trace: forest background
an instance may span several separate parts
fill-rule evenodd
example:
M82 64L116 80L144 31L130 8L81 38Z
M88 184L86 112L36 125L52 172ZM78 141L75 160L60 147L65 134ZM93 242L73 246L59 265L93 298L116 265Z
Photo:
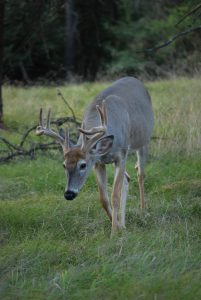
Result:
M200 25L200 8L180 22L183 17L193 9L200 5L200 1L192 0L158 0L153 1L145 0L86 0L50 0L30 1L20 0L15 1L9 0L1 0L1 29L0 40L3 82L16 83L20 82L29 83L40 81L47 83L58 81L92 81L105 78L109 79L125 75L141 77L151 80L160 77L170 77L174 75L190 75L199 73L201 64L200 54L201 44L201 30L197 30L177 39L168 46L156 51L145 51L161 44L180 33Z

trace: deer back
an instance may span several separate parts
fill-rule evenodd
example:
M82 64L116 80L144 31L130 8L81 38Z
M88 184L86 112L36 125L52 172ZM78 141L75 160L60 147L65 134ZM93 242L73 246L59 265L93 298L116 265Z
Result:
M127 149L128 147L135 150L145 145L149 142L153 127L153 114L152 110L151 99L143 84L137 79L130 77L126 77L117 81L98 95L89 105L86 110L83 121L84 121L86 128L91 128L99 125L100 122L97 110L96 109L96 105L101 105L102 101L105 100L105 106L106 106L108 122L106 135L114 135L114 139L112 152L119 149Z

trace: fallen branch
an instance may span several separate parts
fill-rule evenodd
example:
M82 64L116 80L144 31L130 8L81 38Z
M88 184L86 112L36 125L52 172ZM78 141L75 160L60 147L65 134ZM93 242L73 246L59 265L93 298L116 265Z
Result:
M55 142L45 143L39 143L35 142L31 139L29 142L29 146L27 150L27 146L25 149L25 144L27 140L31 133L35 130L38 125L34 125L25 131L25 132L22 136L20 143L17 145L11 142L5 138L4 137L0 137L0 142L4 144L6 146L7 150L0 150L0 163L4 163L9 161L17 157L22 156L26 157L29 156L30 158L34 158L36 152L41 151L56 150L60 149L59 145ZM75 131L80 125L81 125L79 121L77 121L77 119L73 117L62 117L64 118L59 118L55 120L51 121L51 124L55 124L59 127L65 123L72 123L74 126ZM1 156L2 152L4 154Z
M38 143L29 138L31 133L36 130L38 124L36 124L26 130L22 136L21 141L20 139L19 145L17 145L11 142L5 138L4 137L0 137L0 142L4 144L5 145L7 150L3 149L1 150L0 148L0 163L9 161L16 157L21 156L28 156L32 158L34 157L36 152L39 151L43 151L60 149L59 144L58 144L54 141L55 142L45 143ZM73 116L59 118L51 121L51 124L55 125L59 127L66 123L71 124L71 133L74 133L77 129L77 128L81 126L81 122L77 120L77 119L73 110L67 101L64 97L60 90L58 90L58 94L62 99L67 106L70 111L72 115ZM27 141L29 144L29 146L27 146ZM2 152L4 154L1 156ZM26 143L26 147L25 146Z
M64 118L59 118L55 120L51 121L51 124L59 126L61 126L65 123L71 123L75 125L77 126L75 127L80 127L81 122L77 121L78 120L73 118L75 117L62 117ZM39 125L37 124L26 130L22 137L21 141L19 145L19 147L23 147L24 144L27 138L31 132L36 130L36 127Z
M18 156L29 156L33 159L35 156L35 152L39 151L55 150L59 149L59 145L58 145L54 142L50 143L42 144L35 144L27 150L23 149L23 148L10 153L7 153L7 155L2 157L0 157L0 163L7 162L14 158Z
M21 148L16 145L15 145L6 139L2 137L0 137L0 141L1 141L11 150L15 150L19 151Z

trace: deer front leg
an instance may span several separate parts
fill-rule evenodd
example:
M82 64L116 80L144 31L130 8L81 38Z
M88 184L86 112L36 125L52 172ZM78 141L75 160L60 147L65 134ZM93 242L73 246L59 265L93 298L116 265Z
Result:
M122 224L119 224L118 219L119 210L120 206L120 202L122 193L123 182L124 180L125 166L122 162L121 164L116 165L114 181L113 185L112 198L112 231L113 233L122 228Z
M96 164L94 168L95 173L98 186L100 198L100 201L108 216L110 220L111 222L112 220L112 211L109 203L109 199L107 191L107 182L106 169L104 164Z
M144 190L144 166L146 158L147 152L146 154L147 150L146 147L143 147L135 153L137 153L137 162L135 168L137 170L138 186L139 184L140 197L141 209L144 209L145 207Z

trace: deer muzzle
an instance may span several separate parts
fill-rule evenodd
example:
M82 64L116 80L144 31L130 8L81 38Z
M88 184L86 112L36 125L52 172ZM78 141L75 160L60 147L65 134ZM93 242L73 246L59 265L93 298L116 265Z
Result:
M77 195L77 193L73 191L69 190L67 190L66 192L65 190L64 197L66 200L73 200Z

